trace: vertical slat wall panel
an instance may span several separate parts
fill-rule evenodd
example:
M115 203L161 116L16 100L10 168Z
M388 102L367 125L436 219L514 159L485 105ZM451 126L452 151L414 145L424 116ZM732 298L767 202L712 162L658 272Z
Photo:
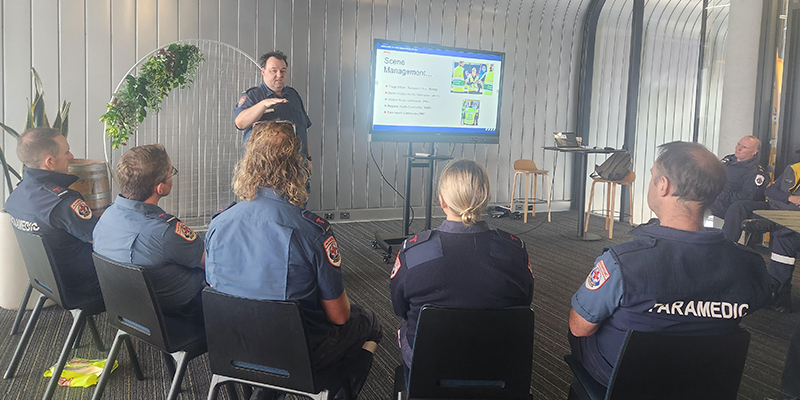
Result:
M705 145L713 152L721 156L730 153L733 149L718 149L719 139L720 115L721 109L723 80L725 68L725 50L728 27L729 7L716 7L708 10L708 15L706 37L706 50L704 54L704 66L703 94L701 98L700 133L699 142Z
M32 62L38 67L46 86L51 111L61 99L73 101L70 142L78 155L103 159L102 125L98 121L115 87L135 61L157 47L178 39L202 38L222 41L238 47L255 58L272 49L281 49L290 56L289 83L301 93L312 121L309 142L315 165L309 208L319 210L382 209L399 207L403 202L389 185L404 190L406 144L368 143L369 75L373 37L506 52L500 145L436 144L437 153L475 159L486 166L493 181L493 199L499 203L508 203L512 161L518 158L531 158L550 169L554 156L542 150L552 131L573 129L582 22L588 0L557 1L505 0L292 0L128 0L58 1L58 8L44 0L2 0L2 36L14 31L15 41L3 41L2 117L13 126L21 126L31 88L28 72ZM570 165L560 159L554 199L569 200ZM415 188L412 202L416 207L423 203L423 192ZM7 137L2 142L14 163L13 145ZM414 171L415 182L421 182L426 171ZM415 144L414 151L431 150L427 144ZM196 146L192 141L167 145ZM44 14L32 20L32 11ZM389 184L380 177L382 171Z

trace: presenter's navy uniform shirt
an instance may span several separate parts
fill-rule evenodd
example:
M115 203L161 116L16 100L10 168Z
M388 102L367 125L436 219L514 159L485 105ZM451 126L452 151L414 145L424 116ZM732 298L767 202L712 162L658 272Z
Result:
M406 240L398 254L391 276L391 295L394 312L402 318L398 339L404 361L409 367L420 309L426 304L444 307L473 308L503 308L515 306L530 306L533 294L534 280L530 268L529 257L523 241L515 236L502 231L490 229L485 221L479 221L472 225L446 220L437 229L425 231Z
M310 349L314 348L331 333L333 326L327 319L320 300L334 300L341 296L344 290L341 272L341 258L336 240L328 222L312 213L290 203L269 188L261 187L253 200L240 202L227 209L211 221L207 237L206 280L215 290L237 296L254 299L298 301L305 319Z
M627 331L663 332L687 335L723 334L737 327L742 317L759 309L771 298L770 277L767 273L762 257L750 249L727 240L722 232L716 229L701 231L683 231L657 225L639 226L630 233L636 236L632 241L610 247L599 257L585 281L572 298L572 308L589 323L601 324L596 333L590 336L570 339L579 343L581 355L577 355L587 369L598 382L607 386L613 367L616 363Z
M97 253L116 261L140 266L144 268L152 282L162 307L166 313L176 313L200 294L205 285L203 269L197 268L202 260L204 248L203 239L177 218L168 214L157 205L150 204L125 198L119 195L115 201L103 214L94 230L94 249Z
M99 285L92 258L92 232L97 222L97 218L78 192L68 189L68 186L77 181L78 177L74 175L25 167L23 171L23 179L7 199L5 206L11 217L12 224L16 229L41 235L45 238L56 260L56 266L67 292L63 294L69 305L77 305L101 296Z
M283 98L287 100L287 103L282 103L272 106L273 112L263 114L258 121L283 120L288 120L295 124L295 130L301 141L302 146L301 153L302 157L306 158L308 154L308 150L307 130L312 124L304 108L302 99L297 91L291 87L287 86L283 88L281 97L279 96L269 88L263 81L260 85L249 89L241 95L234 109L234 118L239 115L242 111L251 107L261 101L268 98ZM243 134L243 140L246 142L252 131L252 126L242 130Z

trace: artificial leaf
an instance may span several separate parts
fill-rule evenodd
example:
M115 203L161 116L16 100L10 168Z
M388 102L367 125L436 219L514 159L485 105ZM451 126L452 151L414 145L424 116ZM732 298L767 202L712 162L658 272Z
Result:
M43 92L42 83L37 71L36 72L35 68L31 68L32 78L35 91L36 95L43 94Z
M12 192L14 188L11 182L9 171L11 167L7 165L7 162L1 147L0 150L0 162L2 165L6 182L8 189L8 193Z
M33 126L31 126L35 128L42 127L48 128L50 127L45 110L44 97L43 99L44 94L42 93L37 95L31 108L31 112L33 119Z

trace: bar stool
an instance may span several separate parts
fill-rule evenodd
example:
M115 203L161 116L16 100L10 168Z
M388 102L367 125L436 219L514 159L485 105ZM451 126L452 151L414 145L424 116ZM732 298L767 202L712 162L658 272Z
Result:
M624 185L629 187L631 194L629 197L630 205L630 210L633 210L633 204L632 185L636 177L635 172L631 170L625 177L619 180L609 180L597 177L593 177L592 187L590 193L590 199L586 214L584 232L588 230L589 217L591 213L594 193L595 189L595 184L600 183L604 183L608 184L606 188L606 207L605 211L606 221L605 228L609 233L609 239L613 239L613 229L616 188L617 185ZM629 224L633 226L632 217Z
M514 195L516 188L517 176L521 174L525 174L525 187L524 216L523 221L527 224L527 216L529 193L530 175L533 174L533 199L532 216L535 216L536 208L537 184L536 178L541 175L544 179L546 183L548 222L551 222L550 207L550 183L548 177L548 171L538 169L534 161L525 159L519 159L512 164L515 172L511 194L511 203L509 208L513 211Z

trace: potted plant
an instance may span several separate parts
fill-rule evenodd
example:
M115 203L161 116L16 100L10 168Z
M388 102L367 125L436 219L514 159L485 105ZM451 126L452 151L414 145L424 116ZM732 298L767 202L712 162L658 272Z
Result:
M19 305L28 283L28 278L24 263L10 220L10 216L3 210L0 215L0 307L8 309L16 309ZM36 70L32 68L31 71L35 95L29 106L24 131L31 128L42 127L51 127L46 114L41 80ZM13 191L15 186L12 182L21 180L21 168L19 171L7 163L4 150L0 146L0 164L3 170L3 177L9 193ZM64 136L68 136L68 114L71 103L64 101L61 106L51 128L59 129ZM19 132L0 121L0 127L14 138L19 138ZM29 300L27 308L31 310L36 298Z

